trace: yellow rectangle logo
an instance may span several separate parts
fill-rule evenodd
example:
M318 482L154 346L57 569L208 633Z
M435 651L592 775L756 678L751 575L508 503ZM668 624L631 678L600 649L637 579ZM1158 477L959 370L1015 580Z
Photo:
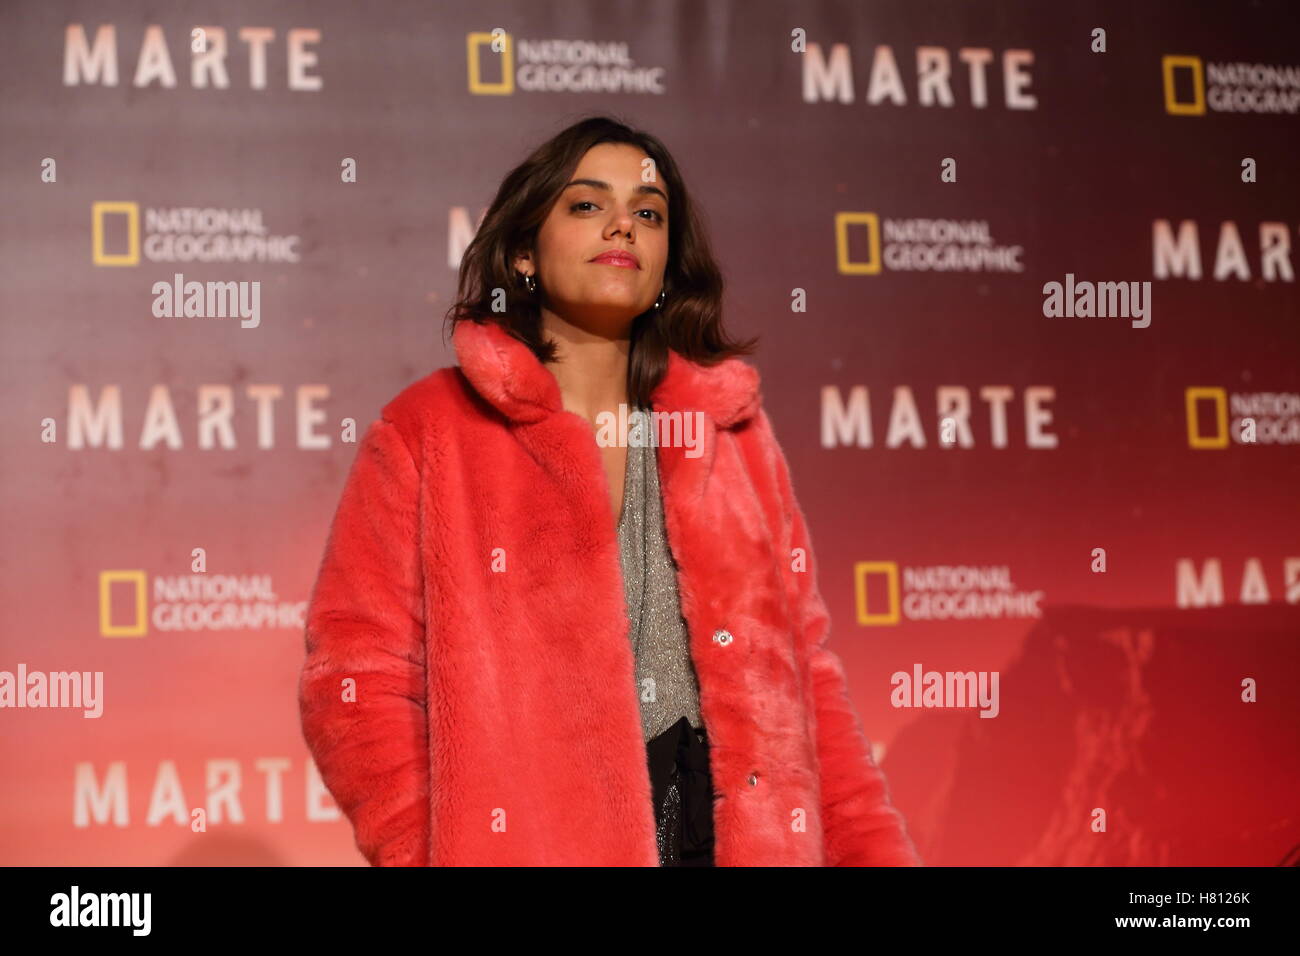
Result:
M1205 95L1203 67L1201 57L1191 56L1166 55L1162 57L1162 72L1166 113L1173 115L1205 115ZM1190 103L1180 102L1176 99L1174 71L1179 68L1192 69L1193 99Z
M148 618L146 604L146 576L143 570L100 571L99 584L99 608L101 637L137 637L146 635ZM112 606L111 589L113 584L122 582L135 584L135 623L126 625L113 625L112 620Z
M1217 387L1188 387L1185 393L1186 411L1189 446L1194 449L1219 449L1229 447L1229 438L1227 412L1227 399L1225 389ZM1198 428L1197 401L1207 399L1215 401L1216 413L1217 433L1212 435L1201 435Z
M900 596L898 567L896 562L888 561L865 561L855 563L854 570L857 621L859 625L866 626L894 625L900 621ZM889 607L886 611L873 613L869 611L867 596L867 575L884 573L887 579L889 599Z
M99 201L92 204L92 256L93 264L99 266L133 266L139 264L139 212L137 203L128 201ZM128 239L128 248L126 253L112 254L104 251L104 216L109 214L123 214L127 215Z
M835 236L838 273L850 275L873 275L881 272L879 218L877 214L865 212L840 212L835 214ZM854 262L849 259L848 229L849 225L863 225L867 227L869 256L865 262Z
M470 93L480 95L508 95L514 92L513 48L510 34L503 32L498 34L478 32L471 32L467 37L468 86ZM484 45L488 45L490 52L492 43L498 36L502 41L502 48L500 57L502 77L497 83L486 83L482 80L480 65L480 53Z

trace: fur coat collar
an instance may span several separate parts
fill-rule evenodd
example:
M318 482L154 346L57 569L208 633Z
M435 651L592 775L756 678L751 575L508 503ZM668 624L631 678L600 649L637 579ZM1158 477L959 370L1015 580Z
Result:
M494 323L457 322L453 337L457 358L465 375L481 396L493 404L507 419L517 422L535 422L562 408L558 382L525 344L514 338ZM727 427L750 419L759 409L759 374L753 366L733 358L709 367L690 361L671 349L666 373L651 399L655 409L666 411L704 410L719 426Z

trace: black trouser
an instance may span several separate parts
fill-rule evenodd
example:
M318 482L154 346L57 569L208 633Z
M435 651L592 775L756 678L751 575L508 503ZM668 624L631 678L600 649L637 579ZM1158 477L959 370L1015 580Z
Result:
M705 729L693 729L684 715L674 724L646 744L655 808L656 826L661 866L714 866L713 799L707 741Z

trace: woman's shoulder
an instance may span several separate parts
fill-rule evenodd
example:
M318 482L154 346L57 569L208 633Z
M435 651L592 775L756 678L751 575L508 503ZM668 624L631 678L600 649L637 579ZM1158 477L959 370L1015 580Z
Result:
M703 410L723 429L741 428L760 412L762 403L759 371L736 355L707 365L690 359L670 349L667 369L654 394L654 405L667 409Z
M411 447L416 447L434 433L453 434L467 421L484 418L471 387L458 366L453 365L437 369L405 387L383 406L380 418L397 428Z
M771 418L759 396L745 419L729 430L734 438L749 471L751 480L759 487L784 495L792 493L790 468L784 446L778 438Z

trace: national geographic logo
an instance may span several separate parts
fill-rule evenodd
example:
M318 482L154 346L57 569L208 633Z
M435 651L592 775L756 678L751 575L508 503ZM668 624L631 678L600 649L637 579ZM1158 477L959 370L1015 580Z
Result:
M892 561L861 561L854 564L854 579L856 618L860 626L895 626L904 618L913 621L1031 618L1041 617L1040 603L1045 595L1041 590L1026 592L1017 590L1011 578L1009 566L934 566L903 569L901 583L898 564ZM879 581L875 588L868 584L872 579Z
M145 208L142 239L140 206L134 201L97 201L92 204L92 261L95 266L139 266L142 254L149 262L274 263L299 263L298 235L271 235L263 222L261 208L234 209L203 207Z
M639 67L631 56L627 41L592 41L579 39L517 40L504 30L496 29L489 33L474 32L467 35L468 91L474 95L512 95L517 91L547 93L598 93L664 95L664 67Z
M1207 111L1229 113L1297 113L1300 109L1300 66L1278 66L1242 63L1203 63L1201 57L1190 55L1164 55L1161 62L1165 111L1170 115L1203 116Z
M877 213L866 211L842 211L835 214L834 226L837 272L843 275L879 275L884 268L893 271L979 272L1023 272L1025 267L1020 259L1025 249L1019 245L1001 245L995 242L987 220L962 220L921 218L881 219Z
M1300 445L1300 393L1275 393L1271 392L1229 393L1222 387L1188 387L1185 391L1185 404L1188 444L1191 449L1225 449L1232 445Z
M153 609L148 608L148 580L145 570L101 570L99 577L99 629L101 637L144 637L151 626L161 632L287 629L300 630L305 626L306 601L291 603L279 601L273 589L271 575L207 575L153 576Z

